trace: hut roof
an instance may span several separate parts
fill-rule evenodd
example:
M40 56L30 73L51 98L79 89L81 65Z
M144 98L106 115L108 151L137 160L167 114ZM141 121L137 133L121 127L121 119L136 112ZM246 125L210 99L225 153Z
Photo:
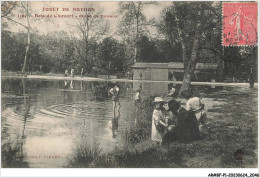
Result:
M147 68L162 69L168 69L168 63L145 63L137 62L139 63L135 63L132 67L133 68Z
M149 63L137 62L131 67L133 68L140 69L145 68L162 69L184 69L184 67L183 63L179 62L162 63ZM196 65L196 69L199 70L216 70L218 66L217 63L197 63Z
M179 62L172 62L168 63L168 68L170 69L174 68L172 69L184 69L184 67L183 63Z

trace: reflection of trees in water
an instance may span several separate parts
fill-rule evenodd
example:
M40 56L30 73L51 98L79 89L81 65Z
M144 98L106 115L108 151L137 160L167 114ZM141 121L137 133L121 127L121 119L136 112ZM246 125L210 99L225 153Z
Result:
M23 104L21 114L23 118L23 121L22 134L20 138L18 134L17 142L15 144L8 142L2 145L2 163L3 167L12 167L16 168L25 167L29 167L29 164L26 162L24 160L23 146L25 142L25 132L26 126L28 119L32 119L33 118L33 114L30 113L31 104L29 96L29 94L26 94L26 80L24 79L22 79L22 84L23 100ZM37 109L35 108L34 108L35 110Z
M78 81L80 82L75 81L71 81L65 80L63 83L62 90L61 90L63 97L63 103L70 103L74 101L85 101L89 100L91 101L95 100L100 101L104 101L109 98L109 93L108 95L109 87L109 82L99 82L95 81L91 82L87 81Z
M108 82L93 82L92 85L92 90L94 95L94 99L98 100L99 101L103 101L107 99L108 99L109 95L109 86L112 85Z

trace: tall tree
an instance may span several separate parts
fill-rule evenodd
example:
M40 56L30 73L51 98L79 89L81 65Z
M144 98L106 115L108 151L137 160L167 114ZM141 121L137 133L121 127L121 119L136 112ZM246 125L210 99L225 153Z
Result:
M159 30L171 41L174 43L180 43L182 48L182 55L184 66L184 72L183 83L180 92L185 89L190 87L191 80L195 70L196 63L199 57L198 52L204 47L210 44L213 50L215 46L221 47L221 41L214 41L214 37L218 36L220 40L221 38L220 34L221 30L221 12L220 3L212 2L173 2L172 6L165 8L162 14L162 18L158 26Z
M148 23L146 18L144 14L143 15L143 10L146 6L150 5L154 5L157 3L155 2L147 2L139 1L133 2L135 1L131 1L129 2L120 2L119 5L119 13L122 14L122 18L118 27L119 29L119 35L122 35L124 42L133 46L133 62L137 62L137 52L138 54L137 43L138 39L143 32L144 34L147 30L147 27Z
M32 14L33 14L31 2L25 1L27 2L22 2L22 1L14 4L11 10L14 11L18 12L17 13L16 16L19 12L19 14L23 14L24 20L19 19L10 11L5 12L7 13L1 14L2 19L6 19L12 23L14 23L17 25L19 25L25 28L27 35L27 39L25 53L23 66L22 71L24 72L26 69L27 62L29 54L30 47L31 41L31 36L34 31L34 30L32 27L32 23L40 19L38 18L33 18ZM3 9L5 7L4 2L1 4L2 6ZM9 6L7 5L6 5L7 7Z
M85 55L81 55L81 60L84 64L86 67L88 63L89 64L91 65L92 61L93 60L88 58L93 58L93 56L89 57L91 46L91 44L93 44L97 42L101 39L108 33L110 28L108 22L106 21L100 16L103 12L101 8L96 5L98 4L89 2L83 2L82 6L89 9L95 9L95 11L84 11L83 18L82 17L78 17L73 25L78 34L81 38L85 48Z
M17 71L21 70L21 66L23 62L24 56L24 52L25 54L24 48L25 46L23 41L24 39L24 34L20 34L15 35L12 33L8 31L2 29L1 34L1 41L2 39L1 47L1 59L2 69L4 70L13 71ZM16 37L19 35L19 38L22 38L23 40L20 40Z
M104 71L99 71L101 72L105 72L106 74L110 74L123 73L125 72L125 68L124 63L126 59L124 50L124 46L120 43L114 39L110 37L106 37L99 45L99 46L97 54L97 59L99 60L96 60L97 64L96 65L99 69L100 70L106 70Z

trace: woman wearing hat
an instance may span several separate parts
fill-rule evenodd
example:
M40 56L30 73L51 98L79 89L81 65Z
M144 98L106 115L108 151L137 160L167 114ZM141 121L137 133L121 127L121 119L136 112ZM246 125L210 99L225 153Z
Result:
M168 125L167 130L164 136L163 137L162 141L162 145L168 145L169 143L177 140L176 129L175 129L178 117L178 113L181 106L179 102L173 99L168 102L168 108L167 113L168 111L166 118L166 122Z
M170 125L168 128L169 132L167 132L164 136L162 143L164 145L174 141L187 142L198 140L200 136L198 124L198 122L193 112L191 111L187 111L185 108L181 107L181 103L174 100L170 100L168 104L169 110L168 109L169 114L173 119L172 123L168 124ZM173 122L175 124L171 129L171 126Z
M164 134L166 129L168 126L168 124L166 124L164 115L163 114L163 110L164 110L163 106L164 104L164 100L160 97L155 97L155 100L152 102L155 104L155 108L153 112L152 121L152 128L151 139L157 143L158 144L162 142L162 138Z

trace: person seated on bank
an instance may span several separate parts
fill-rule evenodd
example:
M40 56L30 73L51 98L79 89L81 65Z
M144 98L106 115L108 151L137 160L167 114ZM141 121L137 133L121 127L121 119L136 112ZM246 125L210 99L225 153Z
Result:
M199 130L202 131L203 127L203 126L206 122L207 118L206 112L204 110L204 105L199 97L195 96L194 98L193 93L190 89L186 89L182 91L181 94L187 101L186 104L186 110L194 112L195 115L199 125Z
M175 89L173 85L171 89L169 92L166 96L167 97L173 97L174 93L175 93Z
M152 119L152 127L151 136L151 140L155 141L157 145L158 145L162 143L162 139L167 127L168 127L168 124L166 124L165 118L163 113L165 110L163 106L164 105L164 101L163 98L159 97L155 97L155 100L152 102L155 104L155 108L153 112Z
M168 102L168 108L166 116L166 124L168 124L167 130L163 137L162 141L162 145L168 145L172 142L177 140L176 131L175 133L175 129L177 122L178 118L178 114L181 104L180 106L180 102L173 99L169 101Z
M183 107L181 107L180 103L176 101L173 101L173 106L169 106L169 112L173 113L175 117L177 116L176 126L168 127L169 132L165 134L162 143L162 145L169 145L169 143L174 141L178 141L182 143L185 143L194 141L199 140L200 136L200 134L198 126L198 122L195 115L192 111L188 111Z
M178 116L175 129L175 132L177 136L177 140L181 142L189 142L198 140L200 137L200 130L199 132L198 122L195 115L193 111L186 110L184 107L180 107L178 110ZM182 92L181 95L182 97Z

